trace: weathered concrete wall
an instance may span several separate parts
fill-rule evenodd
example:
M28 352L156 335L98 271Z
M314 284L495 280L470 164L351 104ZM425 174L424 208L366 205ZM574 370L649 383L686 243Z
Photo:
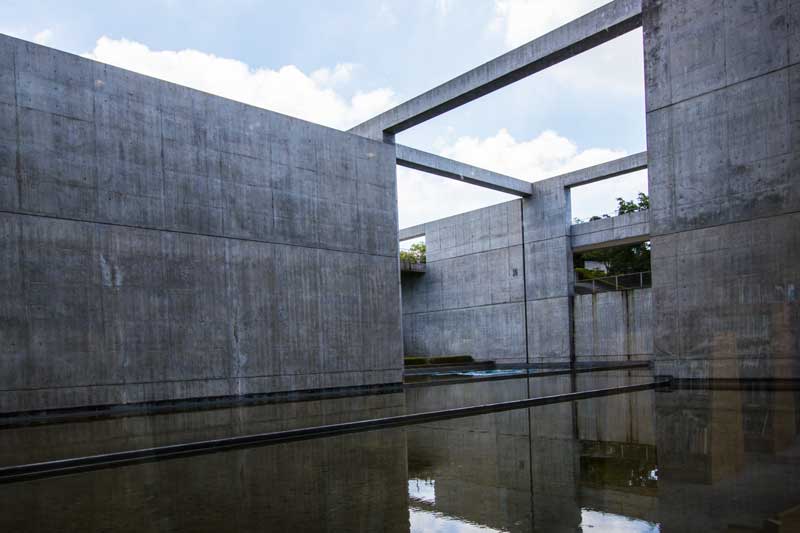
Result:
M651 222L655 321L655 349L659 373L688 377L797 377L800 347L800 183L798 151L800 144L800 5L796 0L778 0L767 2L709 2L705 0L643 1L646 84L647 133L652 218Z
M480 359L490 359L507 362L524 362L526 357L525 342L525 321L520 212L519 201L512 201L426 224L427 265L425 275L403 275L403 323L405 353L409 355L441 355L468 354Z
M536 192L531 199L517 200L428 223L402 232L406 236L426 235L428 261L424 275L403 275L403 334L406 355L471 355L476 358L502 362L565 363L570 361L570 312L574 313L575 359L648 359L652 351L650 290L626 296L621 293L605 296L572 296L572 242L579 239L583 246L626 243L646 236L648 215L637 213L574 226L568 225L568 182L560 177L532 184Z
M401 381L400 325L396 229L397 219L394 151L392 147L0 35L0 412L394 382Z
M651 360L653 352L653 325L652 292L650 288L633 290L607 292L574 296L575 346L576 360L613 361Z

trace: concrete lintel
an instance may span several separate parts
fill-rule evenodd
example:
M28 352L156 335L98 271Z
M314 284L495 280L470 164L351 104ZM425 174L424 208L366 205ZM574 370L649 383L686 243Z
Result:
M530 196L532 192L532 186L530 182L525 181L429 153L402 145L396 145L396 156L398 165L460 181L511 194L524 197Z
M395 134L460 106L611 40L641 26L641 0L615 0L546 34L481 65L406 102L352 128L349 132L379 140L383 138L383 133Z
M421 237L426 235L426 229L425 224L420 224L418 225L401 229L399 230L398 237L399 241L403 241Z
M592 250L637 243L649 240L650 236L650 215L649 210L636 212L574 225L571 226L571 236L572 250L575 254Z
M621 158L550 178L548 180L560 180L562 187L574 187L591 183L642 170L647 168L647 152L645 151Z

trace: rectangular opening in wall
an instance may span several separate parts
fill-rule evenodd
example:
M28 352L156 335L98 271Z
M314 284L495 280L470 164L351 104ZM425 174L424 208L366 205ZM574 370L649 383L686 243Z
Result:
M420 273L424 273L426 261L426 243L425 236L423 235L400 241L400 256L401 272L411 274Z
M592 294L602 292L648 288L652 285L650 247L650 240L632 243L617 246L601 247L575 253L573 258L576 294Z
M572 224L579 224L604 218L608 218L649 208L649 196L647 170L642 170L570 188L570 198L571 220Z

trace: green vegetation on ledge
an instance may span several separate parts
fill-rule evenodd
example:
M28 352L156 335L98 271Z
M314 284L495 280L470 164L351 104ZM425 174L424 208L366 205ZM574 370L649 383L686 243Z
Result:
M402 262L414 264L426 264L426 244L423 242L413 244L408 250L400 250L400 261Z

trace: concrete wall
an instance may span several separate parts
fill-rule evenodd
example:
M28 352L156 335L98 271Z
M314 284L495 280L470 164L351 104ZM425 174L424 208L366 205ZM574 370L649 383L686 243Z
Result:
M584 247L629 242L633 233L642 239L648 216L639 213L568 226L568 195L562 179L533 183L538 192L533 198L509 202L428 223L404 233L426 235L427 262L425 275L403 274L403 344L407 355L471 355L476 358L501 362L527 362L527 353L533 363L570 362L570 313L575 313L575 358L606 360L648 359L652 351L650 290L604 295L572 296L572 241L578 238Z
M401 382L400 325L396 231L397 223L394 151L392 147L0 35L0 412L394 382Z
M648 155L652 213L653 301L655 312L655 349L659 373L688 377L797 377L800 327L800 184L798 151L800 142L800 4L795 0L776 0L768 2L709 2L705 0L643 1Z
M628 361L633 360L651 360L653 351L653 324L652 293L650 288L644 289L598 293L599 294L574 295L574 327L576 360Z
M424 276L403 275L403 324L405 353L409 355L440 355L469 354L477 358L511 362L525 361L525 318L520 213L520 201L512 201L426 224L427 265Z
M582 320L572 307L571 251L649 236L652 247L654 345L659 373L685 377L800 377L800 166L800 4L795 0L776 0L768 2L709 2L705 0L643 1L647 134L647 162L651 203L650 214L602 221L592 227L569 225L569 187L622 173L589 169L533 183L531 197L521 200L525 273L524 291L528 360L532 362L568 361L583 332L571 333L571 317ZM586 342L618 345L626 338L621 336Z

